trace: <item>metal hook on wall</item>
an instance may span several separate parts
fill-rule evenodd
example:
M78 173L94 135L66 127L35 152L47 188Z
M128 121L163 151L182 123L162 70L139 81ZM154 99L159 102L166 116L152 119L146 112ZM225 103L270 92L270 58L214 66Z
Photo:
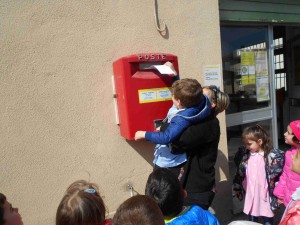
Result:
M163 32L166 31L166 24L162 21L158 19L158 7L157 0L154 0L154 13L156 28L159 32Z
M139 193L135 190L131 184L127 184L127 186L130 192L130 196L132 197L136 195L139 195Z

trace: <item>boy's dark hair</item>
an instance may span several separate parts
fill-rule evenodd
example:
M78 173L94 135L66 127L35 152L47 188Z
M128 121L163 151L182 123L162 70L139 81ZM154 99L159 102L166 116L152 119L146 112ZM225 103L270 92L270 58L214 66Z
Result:
M165 217L170 217L172 218L178 215L182 210L184 198L184 191L182 185L178 179L169 169L165 168L157 168L150 174L147 181L145 190L145 194L155 199L159 206L162 212Z
M143 195L137 195L128 199L121 204L118 208L114 216L112 221L112 225L164 225L164 218L162 213L159 207L155 201L150 197Z
M3 207L6 201L6 196L4 194L0 193L0 225L4 225L5 221L4 220L4 209Z
M83 180L79 180L71 184L68 188L58 207L56 215L56 225L73 225L78 224L82 225L103 224L105 219L105 215L106 209L102 198L99 193L97 185Z
M201 84L195 79L185 78L187 79L184 79L178 80L174 82L171 88L172 94L176 100L180 100L181 105L185 108L187 108L198 105L202 100L203 97L202 88Z

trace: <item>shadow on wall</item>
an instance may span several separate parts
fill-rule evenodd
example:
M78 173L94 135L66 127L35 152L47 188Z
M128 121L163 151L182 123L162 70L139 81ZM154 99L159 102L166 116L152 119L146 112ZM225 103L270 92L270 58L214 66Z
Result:
M151 165L153 165L154 153L154 149L155 145L150 142L142 140L141 141L127 140L125 141L141 156ZM218 168L216 168L216 176L215 174L216 181L220 181L221 177L220 171L221 171L227 176L229 176L228 161L227 157L224 155L222 151L218 150L218 155L217 162ZM230 177L226 177L227 180L230 180Z
M222 151L219 150L218 153L216 172L215 176L216 180L216 194L213 202L211 207L213 212L219 220L222 225L224 221L228 221L232 216L232 195L231 186L232 188L231 181L232 180L229 176L229 171L228 160L227 158ZM226 177L222 179L221 180L221 176L220 172L221 170Z
M155 145L147 141L143 140L138 141L130 140L126 140L127 143L143 158L151 165L153 165L154 151L154 149Z
M220 172L221 170L226 177L223 180L225 179L230 180L229 170L228 159L220 149L218 151L218 156L216 164L217 168L216 166L216 173L215 175L216 181L220 181L221 179L221 174Z
M135 155L135 152L139 154L142 157L141 161L145 160L145 163L149 163L152 167L152 163L154 156L153 157L154 150L154 146L151 142L144 141L124 140L131 146L132 150L131 148L129 153ZM141 180L137 179L133 176L130 174L127 175L129 176L125 178L117 185L120 185L120 190L125 193L128 197L133 196L137 194L143 194L144 192L144 188L146 183L141 183ZM135 161L131 161L127 163L129 163L132 171L133 170L134 171L136 167L135 166ZM115 213L111 211L110 216L111 216ZM145 168L148 166L142 166ZM149 171L149 175L150 173L152 171Z

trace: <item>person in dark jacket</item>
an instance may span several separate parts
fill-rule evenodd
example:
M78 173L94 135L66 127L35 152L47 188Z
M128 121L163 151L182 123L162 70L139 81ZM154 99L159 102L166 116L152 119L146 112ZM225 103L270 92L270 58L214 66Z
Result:
M220 127L218 118L216 116L227 108L230 102L229 97L227 94L221 91L215 86L208 86L203 88L203 92L209 99L211 103L211 115L198 123L187 128L177 141L173 142L172 148L175 153L177 148L180 151L184 151L187 153L188 159L182 171L182 176L181 181L187 193L184 204L187 205L198 205L204 209L208 209L212 202L215 195L214 186L215 188L215 165L218 153L218 147L220 136Z

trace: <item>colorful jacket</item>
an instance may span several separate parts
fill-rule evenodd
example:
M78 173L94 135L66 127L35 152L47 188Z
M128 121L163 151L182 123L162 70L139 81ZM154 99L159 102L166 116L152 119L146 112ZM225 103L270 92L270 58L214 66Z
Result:
M198 206L193 206L191 207L187 207L181 214L174 218L170 220L165 220L165 224L168 225L220 225L220 224L216 217L213 215L207 210L205 210Z
M292 171L291 170L292 159L292 155L296 153L297 152L297 148L292 148L285 153L285 164L283 170L283 172L277 185L276 186L273 194L284 201L284 205L287 206L291 199L291 196L298 187L300 187L300 175Z
M265 159L265 168L268 185L270 200L270 204L272 209L278 209L279 207L277 201L277 197L273 194L276 182L278 181L281 174L283 170L284 162L284 152L278 149L272 148L270 152ZM244 146L241 146L235 156L234 161L237 167L237 171L235 177L233 181L233 189L236 193L238 198L242 200L245 193L242 183L245 177L246 173L247 166L248 160L250 156L250 151L246 150Z

